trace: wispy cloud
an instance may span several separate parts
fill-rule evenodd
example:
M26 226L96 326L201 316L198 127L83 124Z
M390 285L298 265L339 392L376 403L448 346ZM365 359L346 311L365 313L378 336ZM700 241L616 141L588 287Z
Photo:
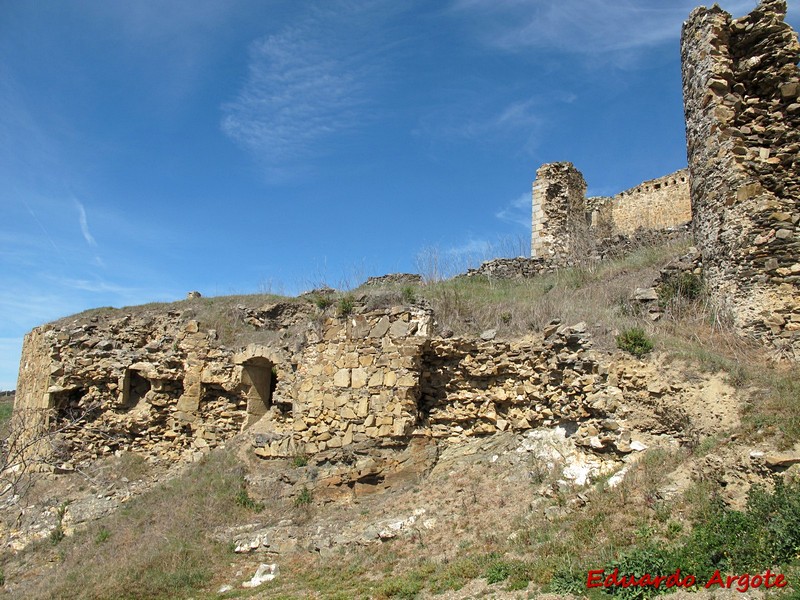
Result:
M479 140L483 143L492 142L512 141L528 154L533 153L538 145L542 130L547 125L547 115L557 104L573 102L576 98L572 95L558 92L549 92L533 97L508 100L503 104L497 98L473 97L467 94L425 114L413 131L414 135L437 138ZM496 102L501 105L499 109L493 107Z
M279 177L301 168L301 162L324 152L322 146L337 135L356 129L368 118L367 109L378 73L376 64L379 51L376 46L363 42L373 34L371 27L381 19L386 3L341 1L313 7L302 21L251 43L248 78L233 101L223 106L222 131L252 153L266 168L270 177Z
M495 213L496 218L506 222L517 224L522 226L529 230L531 226L531 208L532 198L530 192L526 192L508 203Z
M659 0L561 0L557 2L532 2L524 0L455 0L452 5L455 12L474 21L486 43L505 50L516 51L531 48L547 48L597 57L602 54L617 61L619 53L632 53L679 37L682 23L696 5L695 0L681 0L666 2ZM753 0L722 0L723 7L737 15L747 13L754 5Z
M85 207L81 202L76 199L74 201L79 213L79 221L81 232L86 242L91 246L96 246L97 244L89 229Z

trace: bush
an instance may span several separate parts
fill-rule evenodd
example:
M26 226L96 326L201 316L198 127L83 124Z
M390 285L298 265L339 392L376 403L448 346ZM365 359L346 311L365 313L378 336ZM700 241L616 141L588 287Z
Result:
M332 298L328 295L321 294L313 296L312 301L320 310L324 310L330 306L334 303Z
M298 507L304 506L308 506L312 503L313 499L313 495L311 491L304 485L300 492L294 501L294 505Z
M416 292L414 286L405 286L402 290L402 295L403 301L410 304L416 302Z
M339 316L344 317L351 315L355 307L355 298L351 295L346 295L339 300L338 307L338 312Z
M643 329L635 327L622 332L616 339L616 343L618 348L640 358L653 350L653 342L647 336Z
M244 485L242 485L235 498L235 504L238 506L257 513L262 512L265 508L265 504L257 501L250 497Z

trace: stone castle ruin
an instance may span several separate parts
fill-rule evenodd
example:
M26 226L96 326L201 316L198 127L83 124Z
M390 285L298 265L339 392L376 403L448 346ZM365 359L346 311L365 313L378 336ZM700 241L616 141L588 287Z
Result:
M532 200L533 207L531 256L535 258L551 259L583 253L594 248L600 241L615 235L629 236L640 230L659 231L685 226L692 220L689 193L688 172L684 170L647 182L611 197L586 197L586 183L581 173L570 163L550 163L539 168L533 185Z
M785 22L786 0L765 0L749 15L736 20L717 6L696 9L684 25L682 36L683 87L687 132L688 168L645 183L612 197L587 198L584 177L570 162L550 163L539 168L533 185L531 259L503 259L491 261L470 273L500 277L532 276L587 259L605 258L629 247L632 239L652 241L673 235L691 223L694 241L701 253L707 287L718 306L731 316L739 333L764 340L786 358L800 359L800 237L797 232L800 221L800 55L797 33Z
M220 331L195 315L209 300L195 297L166 311L107 309L35 328L24 340L15 409L49 410L56 421L77 423L64 440L71 461L89 460L121 450L144 450L171 459L185 458L248 430L258 456L287 457L335 449L409 445L420 440L451 439L561 424L570 428L576 443L596 451L623 455L631 451L632 433L614 418L624 395L646 402L663 393L638 377L615 371L593 351L585 326L554 323L541 334L515 342L442 338L434 335L432 313L422 305L383 307L358 303L351 314L336 317L303 298L257 308L236 306L234 318L259 336L258 342L235 347L220 340ZM689 167L608 198L587 198L584 178L569 162L541 166L533 187L532 258L492 261L471 273L495 276L531 276L570 265L575 256L606 257L632 241L685 235L690 221L712 296L731 313L740 332L760 338L790 358L800 358L800 205L800 85L798 36L782 21L787 7L783 0L764 0L750 15L736 20L717 7L695 9L683 29L682 50Z

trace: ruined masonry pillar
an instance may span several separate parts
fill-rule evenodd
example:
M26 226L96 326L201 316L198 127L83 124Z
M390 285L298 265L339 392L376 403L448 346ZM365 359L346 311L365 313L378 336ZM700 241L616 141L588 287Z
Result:
M566 257L579 251L588 230L586 219L586 183L581 173L569 162L548 163L538 169L532 188L532 230L531 253L534 258Z
M731 315L738 332L764 340L788 358L800 359L800 157L800 73L797 66L800 50L796 33L784 22L786 3L782 0L765 0L747 16L736 19L718 7L695 9L683 27L681 43L687 145L695 239L702 256L706 281L713 297Z

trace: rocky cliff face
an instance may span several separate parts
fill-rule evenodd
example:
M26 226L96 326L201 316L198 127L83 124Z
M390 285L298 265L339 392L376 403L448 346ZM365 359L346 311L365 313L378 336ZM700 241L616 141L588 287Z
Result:
M720 303L732 313L739 331L766 340L787 357L800 358L800 261L800 99L800 72L797 67L800 51L796 33L784 21L786 2L782 0L764 0L751 14L736 20L718 7L696 9L684 25L682 37L683 80L695 239L702 253L709 286Z

